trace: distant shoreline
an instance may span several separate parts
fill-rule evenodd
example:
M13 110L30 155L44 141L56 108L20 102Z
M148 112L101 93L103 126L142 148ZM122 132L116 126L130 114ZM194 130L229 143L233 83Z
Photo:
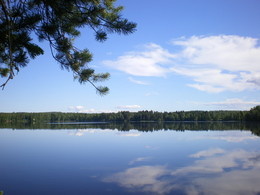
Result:
M249 111L229 111L225 110L213 111L183 111L169 112L145 111L131 112L127 111L123 111L115 113L74 113L66 112L68 113L60 112L38 112L32 113L26 112L0 113L0 123L4 124L17 123L27 123L31 124L36 123L51 123L49 124L60 123L85 123L102 122L100 123L109 122L158 122L189 121L260 121L260 106L258 106L253 108Z

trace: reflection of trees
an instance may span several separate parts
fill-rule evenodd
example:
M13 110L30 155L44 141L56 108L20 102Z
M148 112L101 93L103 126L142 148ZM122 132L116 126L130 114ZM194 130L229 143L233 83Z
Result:
M256 123L251 122L253 123L247 123L247 128L251 130L251 132L255 135L260 136L260 123L258 122L259 123L255 122Z
M126 123L66 123L46 124L42 123L38 124L27 124L23 123L11 124L0 124L0 128L23 129L94 129L92 128L101 129L107 129L123 131L127 131L135 129L135 130L147 132L147 131L170 130L180 131L191 130L207 131L210 130L250 130L255 135L260 136L260 123L246 122L187 122L158 122L160 123L154 122L128 122Z

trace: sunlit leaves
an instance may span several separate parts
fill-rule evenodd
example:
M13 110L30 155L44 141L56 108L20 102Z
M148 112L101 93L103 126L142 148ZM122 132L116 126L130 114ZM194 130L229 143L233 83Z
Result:
M79 82L82 83L89 80L92 75L92 73L93 75L95 71L92 69L85 69L81 71L79 75Z
M109 93L109 88L108 87L100 86L98 87L97 88L97 93L100 95L107 95L105 94Z
M109 73L105 73L101 74L97 74L93 75L93 81L96 82L101 82L105 80L109 79L110 75Z
M4 77L8 77L7 76L9 72L9 69L7 68L0 68L0 76Z

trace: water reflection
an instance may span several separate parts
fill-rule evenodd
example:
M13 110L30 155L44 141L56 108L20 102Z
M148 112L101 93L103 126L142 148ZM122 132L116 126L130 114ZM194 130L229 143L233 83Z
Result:
M251 131L255 135L260 136L260 122L253 123L255 122L164 122L158 123L154 122L134 123L135 122L129 123L96 123L82 122L80 123L72 123L40 124L25 124L21 123L15 124L0 124L0 128L10 128L14 130L25 129L50 129L54 130L59 129L68 129L77 130L77 133L74 133L74 135L81 136L85 133L94 133L98 130L107 131L117 130L115 131L125 132L129 131L136 130L140 132L150 132L162 130L167 131L171 130L180 131L192 130L193 131L203 131L226 130L224 131L231 130ZM117 135L126 136L139 136L142 134L138 133L133 134L131 133L120 133ZM240 139L240 134L238 137L234 137L230 138L230 141L236 142L236 138ZM224 137L225 139L228 137Z
M141 136L141 133L139 131L135 131L133 130L130 132L126 132L122 131L122 132L115 131L111 129L101 129L103 130L99 129L76 129L78 130L73 130L69 131L69 135L79 136L83 136L89 134L94 134L103 133L101 134L108 132L108 133L112 133L115 132L115 135L120 136L132 137L136 137Z
M247 131L237 131L231 130L229 131L220 131L216 134L212 135L213 134L206 134L202 136L195 136L194 139L201 139L218 140L222 140L227 142L236 143L242 142L245 141L256 140L260 138L252 134Z
M135 192L143 192L159 194L165 194L169 193L176 194L180 193L181 194L227 194L231 195L234 194L258 194L260 191L260 187L259 183L260 179L260 152L250 152L243 150L232 150L228 151L220 148L214 148L207 150L199 151L189 156L193 162L188 166L173 169L168 165L153 165L155 166L148 165L138 166L129 168L123 171L109 176L102 180L105 182L115 183L122 187L126 188L130 191Z
M154 123L134 124L85 124L52 126L47 130L35 126L25 130L15 127L11 129L0 129L0 191L3 190L7 194L35 194L40 195L51 194L75 194L79 195L92 194L181 194L195 195L200 194L260 194L260 137L258 136L259 126L237 123L212 123L174 123L160 124ZM31 129L42 129L32 131Z
M80 136L84 136L85 134L89 134L100 133L101 131L100 129L95 129L89 128L91 129L78 129L69 131L69 135ZM107 132L111 132L114 130L110 129L102 129L102 134L103 133Z
M216 134L213 135L209 134L200 135L194 136L188 139L206 139L211 140L209 139L216 140L221 140L229 142L233 142L235 143L242 142L248 140L255 140L260 139L247 131L238 131L230 130L228 131L220 131ZM73 130L69 131L69 135L79 136L83 136L89 134L95 134L108 132L109 133L113 133L118 136L135 137L141 136L142 134L141 132L137 130L125 131L115 131L111 129L76 129L78 130Z
M164 166L138 166L140 167L135 167L127 169L125 171L117 173L111 176L104 179L103 181L106 182L112 182L116 183L121 186L127 188L131 191L153 192L154 193L162 194L170 192L173 188L172 182L170 178L164 179L163 178L171 175L171 171L169 170Z
M127 164L129 165L133 165L139 162L143 162L148 161L152 158L150 157L139 157L137 158L132 160Z
M260 135L260 123L258 122L216 122L212 121L210 122L163 122L159 123L153 122L147 122L139 123L141 122L123 123L88 123L90 122L82 123L84 122L78 123L59 123L51 124L47 123L31 124L22 123L8 124L0 124L0 128L23 129L100 129L104 130L108 129L113 130L126 131L133 130L144 131L171 130L185 131L186 130L201 130L199 131L208 130L250 130L256 135Z

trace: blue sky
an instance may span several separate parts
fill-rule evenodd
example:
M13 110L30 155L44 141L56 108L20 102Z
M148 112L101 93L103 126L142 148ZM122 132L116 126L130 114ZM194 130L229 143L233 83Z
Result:
M51 111L74 112L114 112L124 110L134 111L145 110L165 111L196 110L246 110L260 104L260 47L259 43L260 33L260 0L162 0L158 1L144 0L118 0L117 4L124 6L123 16L138 24L137 31L133 34L126 36L111 34L106 42L102 43L96 42L93 33L90 29L83 29L81 37L74 43L81 49L88 48L94 55L94 60L89 64L99 72L109 72L111 76L110 80L102 83L110 88L110 94L100 97L90 84L82 85L73 80L72 73L61 69L58 63L53 60L46 44L40 43L45 50L45 54L30 62L28 66L22 69L14 79L10 81L4 90L0 91L0 112L46 112ZM1 82L5 81L1 78Z

